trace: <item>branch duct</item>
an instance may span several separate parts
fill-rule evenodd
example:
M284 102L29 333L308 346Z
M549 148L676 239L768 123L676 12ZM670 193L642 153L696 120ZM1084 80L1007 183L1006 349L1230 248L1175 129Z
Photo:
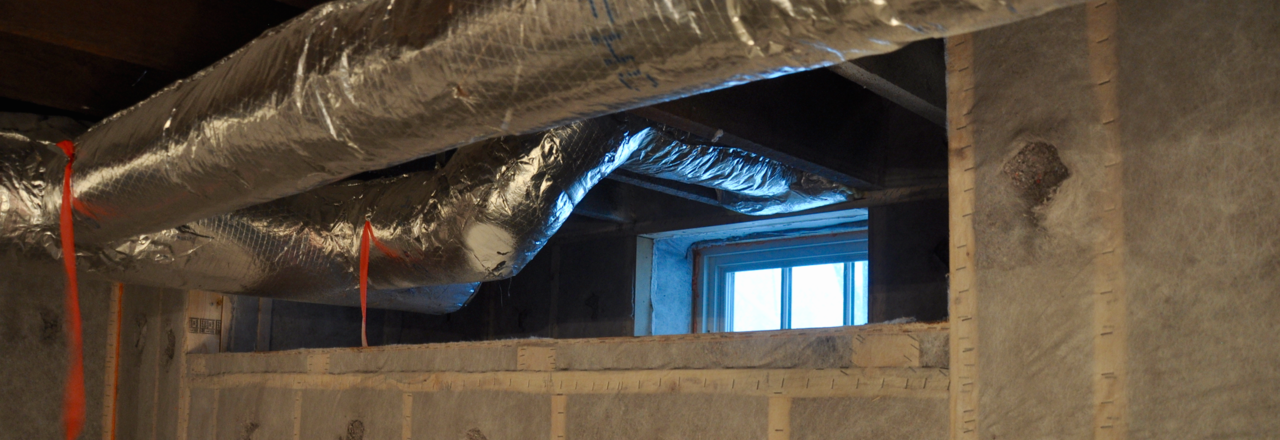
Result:
M720 203L726 208L748 215L770 215L811 209L862 197L857 190L744 150L698 142L692 135L664 126L657 126L639 135L644 138L638 142L644 146L637 150L622 167L626 170L655 177L708 187L716 189Z
M79 243L103 243L176 226L304 192L364 171L379 169L501 135L526 133L696 93L890 51L912 41L969 32L1046 12L1081 0L906 0L862 1L792 0L773 1L707 0L501 0L479 1L418 0L339 0L320 6L265 34L220 62L103 121L78 139L75 196L85 206L75 221ZM36 219L47 228L58 209L58 191L48 191ZM56 166L47 170L45 182L60 182Z
M499 138L461 149L440 169L369 181L348 181L153 234L118 241L97 250L92 269L111 278L130 283L275 297L305 301L350 305L357 304L355 264L358 255L359 228L367 217L383 247L370 253L371 306L434 313L450 312L464 305L478 283L512 277L530 261L568 217L587 191L619 166L660 163L673 168L658 176L743 191L754 200L777 198L776 206L787 206L794 182L742 182L730 175L706 174L707 170L735 170L790 177L803 174L737 149L686 144L672 139L667 128L617 114L580 122L531 135ZM801 181L821 183L807 190L834 202L844 201L853 191L819 177L803 175ZM703 155L709 149L723 154Z

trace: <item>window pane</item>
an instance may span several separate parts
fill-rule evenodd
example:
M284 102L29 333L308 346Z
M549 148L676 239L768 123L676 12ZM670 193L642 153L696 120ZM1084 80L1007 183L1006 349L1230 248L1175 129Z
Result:
M839 326L844 325L844 263L792 267L792 289L791 328L795 329Z
M732 331L776 330L781 328L781 269L764 269L766 270L743 271L730 273L729 278L731 285L733 313L731 327Z
M859 261L854 263L853 298L854 298L853 319L852 325L864 325L868 323L868 312L869 308L868 293L869 274L868 261Z

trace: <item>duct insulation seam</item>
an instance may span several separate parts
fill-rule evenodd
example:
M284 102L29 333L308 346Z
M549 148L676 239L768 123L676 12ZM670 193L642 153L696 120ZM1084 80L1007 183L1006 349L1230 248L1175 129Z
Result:
M833 203L845 201L853 190L804 172L772 169L782 164L731 148L687 144L671 139L670 130L634 117L613 114L530 135L499 138L459 149L442 168L367 181L346 181L268 203L205 219L174 229L115 242L96 250L90 268L114 280L130 283L261 296L344 305L358 305L356 268L360 228L368 218L381 245L370 251L370 307L443 314L461 308L474 292L476 283L512 277L529 262L559 228L588 190L619 166L660 163L669 167L661 177L748 192L751 200L779 200L770 206L803 209L812 204L786 205L796 190ZM796 182L757 181L745 184L723 170L737 170ZM725 154L701 155L711 147Z
M484 0L341 0L323 4L268 32L218 63L101 122L77 139L75 197L84 204L75 221L78 242L97 244L176 226L304 192L361 172L383 168L501 135L528 133L573 121L891 50L913 41L970 32L1047 12L1082 0L879 0L857 1L797 0ZM53 223L60 201L50 190L32 220ZM36 228L5 228L2 239L21 241L42 239L22 235ZM42 180L59 186L61 167L50 167Z

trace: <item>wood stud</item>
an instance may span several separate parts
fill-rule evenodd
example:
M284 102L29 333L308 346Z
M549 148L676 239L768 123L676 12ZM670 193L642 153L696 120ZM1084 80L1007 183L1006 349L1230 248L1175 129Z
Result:
M955 386L950 387L950 439L955 440L978 440L978 338L977 299L974 251L974 228L973 224L975 176L974 139L970 116L975 103L972 33L948 38L946 42L948 102L949 168L950 286L950 310L951 322L950 345L950 368L951 380Z
M766 397L782 396L807 398L824 397L868 397L889 396L933 399L947 397L947 383L945 372L936 368L869 368L865 369L735 369L713 370L626 370L531 372L511 371L476 373L445 372L316 374L312 373L255 373L192 375L188 378L191 388L211 388L258 387L292 389L380 389L406 392L475 391L497 391L542 394L723 394Z
M1103 232L1094 249L1093 278L1094 292L1094 417L1093 424L1094 438L1106 440L1127 438L1126 356L1127 348L1127 304L1124 265L1125 250L1123 205L1122 201L1123 183L1118 85L1118 57L1116 48L1117 0L1100 0L1086 4L1088 51L1093 88L1103 140L1103 184L1095 207Z

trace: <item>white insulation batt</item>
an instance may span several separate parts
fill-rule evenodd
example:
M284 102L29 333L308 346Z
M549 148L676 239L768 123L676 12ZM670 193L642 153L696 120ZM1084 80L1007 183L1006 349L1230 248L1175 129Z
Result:
M1269 0L1194 1L1110 0L1086 4L948 42L952 128L952 191L953 259L953 377L978 394L975 402L959 392L952 433L956 439L1139 439L1276 438L1280 429L1280 269L1280 82L1273 80L1280 67L1280 4ZM1027 174L1053 189L1023 184Z

